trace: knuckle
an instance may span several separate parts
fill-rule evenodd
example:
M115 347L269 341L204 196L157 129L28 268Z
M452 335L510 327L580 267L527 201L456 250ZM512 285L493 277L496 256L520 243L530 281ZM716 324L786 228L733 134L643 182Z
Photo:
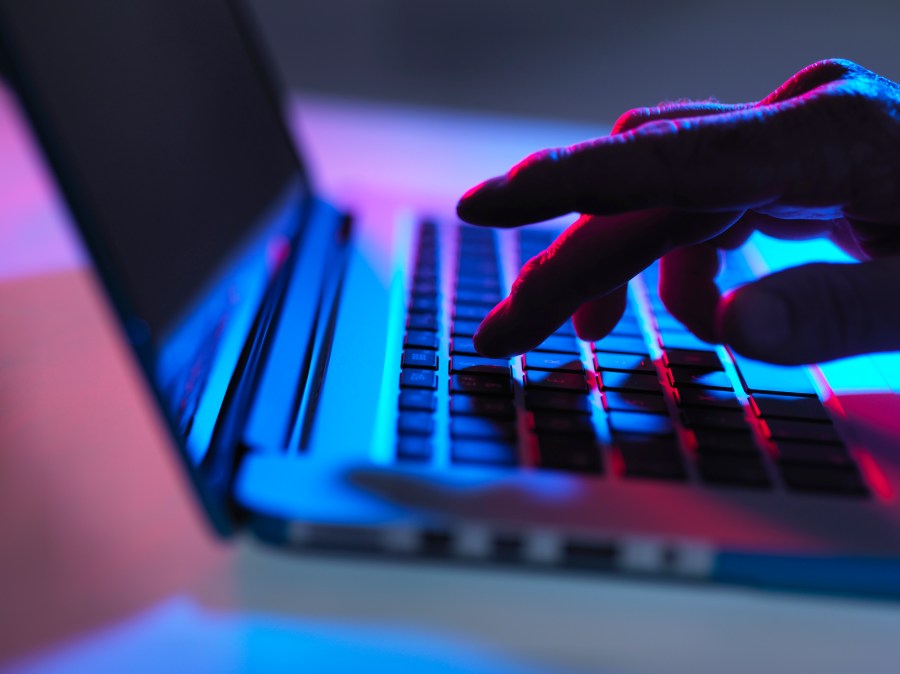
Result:
M842 78L865 69L855 63L849 60L841 58L828 58L816 62L805 68L800 73L814 73L834 78Z
M821 167L832 166L832 173L846 176L846 202L856 211L861 209L875 217L895 219L900 216L900 192L896 189L900 176L900 155L896 152L900 144L900 99L893 89L886 89L879 78L865 78L830 86L824 94L810 101L810 107L820 121L815 130L819 132L818 145L824 155Z
M631 132L636 137L644 137L665 136L679 132L679 130L686 130L690 129L693 123L690 118L675 120L661 118L663 119L655 119L644 124Z
M648 107L639 107L627 111L620 116L613 125L612 134L617 134L634 129L642 125L653 117L656 109Z
M812 64L799 71L763 100L763 103L772 103L784 101L797 97L801 97L818 88L833 83L862 78L872 74L853 62L842 59L826 59Z
M883 108L883 101L876 86L870 80L854 80L850 82L842 82L826 85L820 95L815 95L810 98L811 105L819 111L839 115L839 120L858 125L864 123L874 114L880 114Z

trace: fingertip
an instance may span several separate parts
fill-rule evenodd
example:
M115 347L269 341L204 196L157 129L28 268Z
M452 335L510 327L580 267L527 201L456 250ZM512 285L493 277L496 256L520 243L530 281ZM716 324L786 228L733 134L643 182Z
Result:
M716 331L723 342L742 354L751 358L773 362L785 362L793 330L789 304L781 296L766 289L755 287L750 285L726 294L723 298L717 311L716 322Z
M456 209L458 217L462 220L471 224L487 225L493 224L497 217L497 207L502 204L501 194L507 181L505 176L499 176L487 180L469 189L458 201Z
M473 336L473 344L477 352L481 355L488 358L506 358L514 355L514 349L510 343L507 327L509 320L507 315L509 302L507 298L499 303L480 324Z
M487 358L507 358L513 355L506 347L505 349L502 341L499 342L488 333L487 335L480 328L473 337L473 344L475 349L480 356Z
M573 316L573 322L576 334L579 339L590 342L597 341L607 336L615 325L607 326L599 326L588 320L581 318L577 314Z
M627 301L627 286L623 286L606 295L591 299L583 304L577 309L572 318L576 333L583 341L597 341L608 335L615 327L623 316Z

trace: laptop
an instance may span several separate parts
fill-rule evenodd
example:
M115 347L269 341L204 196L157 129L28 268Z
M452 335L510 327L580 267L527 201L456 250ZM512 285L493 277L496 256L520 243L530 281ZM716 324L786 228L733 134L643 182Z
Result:
M668 314L657 296L654 266L631 281L626 314L609 336L592 344L577 338L569 322L524 358L484 359L473 350L472 335L484 314L505 295L520 265L552 242L560 224L502 232L461 225L448 211L376 223L322 199L284 122L284 104L248 12L235 0L0 0L1 55L114 308L211 525L224 537L246 532L278 546L543 569L610 572L674 579L889 596L900 595L900 481L897 355L883 353L812 367L778 367L755 362L699 340ZM832 260L840 253L822 242L792 245L757 238L728 256L721 285L732 286L807 257Z

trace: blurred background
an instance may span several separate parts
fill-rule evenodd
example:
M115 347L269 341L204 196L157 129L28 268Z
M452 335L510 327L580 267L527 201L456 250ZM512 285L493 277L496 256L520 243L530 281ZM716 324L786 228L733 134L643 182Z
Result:
M684 97L703 98L711 96L730 102L759 99L804 65L826 57L847 57L896 81L900 79L900 3L895 0L759 0L735 2L708 0L341 0L252 0L288 85L309 92L609 124L625 109Z

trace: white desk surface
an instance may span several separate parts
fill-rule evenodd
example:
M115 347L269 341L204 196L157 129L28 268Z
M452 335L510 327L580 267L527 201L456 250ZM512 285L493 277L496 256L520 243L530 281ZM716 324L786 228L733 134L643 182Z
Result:
M193 503L137 375L103 303L51 183L7 94L0 95L0 516L0 660L21 671L267 671L290 668L304 671L791 672L897 672L900 607L895 604L595 577L461 568L437 564L407 564L288 554L243 539L228 547L213 541ZM364 182L384 189L411 188L448 207L462 190L542 145L568 143L601 129L305 98L297 123L326 192Z

